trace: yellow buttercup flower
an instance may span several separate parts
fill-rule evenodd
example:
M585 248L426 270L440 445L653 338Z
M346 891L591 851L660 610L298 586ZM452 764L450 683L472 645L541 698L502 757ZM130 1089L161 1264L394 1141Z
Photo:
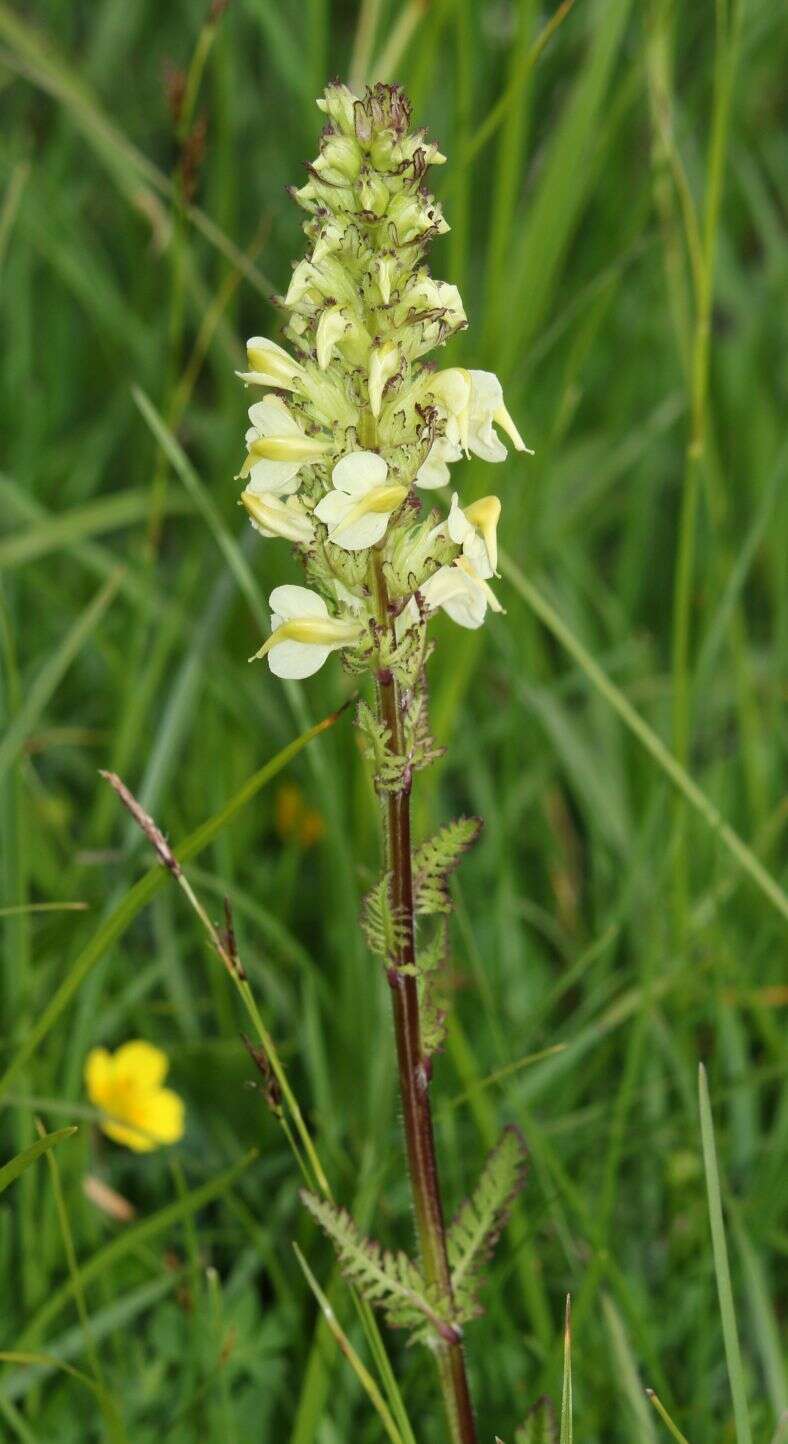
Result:
M84 1071L85 1085L91 1101L107 1115L100 1124L104 1133L115 1142L140 1152L149 1151L161 1145L174 1143L182 1137L184 1130L184 1101L173 1091L162 1086L169 1064L165 1053L144 1040L133 1040L124 1044L113 1053L103 1048L94 1048L87 1056Z

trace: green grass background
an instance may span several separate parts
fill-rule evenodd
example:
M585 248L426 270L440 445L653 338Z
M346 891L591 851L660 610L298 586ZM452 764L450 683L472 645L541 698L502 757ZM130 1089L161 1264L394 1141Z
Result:
M247 399L233 375L245 336L277 326L268 295L284 288L303 239L285 184L300 183L322 122L312 100L329 77L352 69L401 80L450 161L434 178L453 231L433 249L433 272L460 285L471 324L444 359L494 369L535 456L457 470L464 496L501 491L505 614L471 636L439 620L431 672L434 728L449 753L416 789L418 833L463 809L481 812L488 827L457 879L452 1026L433 1089L448 1206L458 1204L504 1120L520 1124L532 1153L528 1185L490 1269L485 1315L466 1336L482 1440L507 1439L539 1393L560 1394L564 1295L572 1292L575 1437L584 1443L669 1438L642 1390L653 1386L691 1444L771 1444L788 1403L778 1335L788 1117L784 1080L785 849L786 449L780 409L786 265L778 197L787 154L777 109L786 35L774 0L671 5L662 0L575 0L543 47L536 43L552 12L529 0L365 4L324 0L235 0L209 35L204 0L36 0L0 6L0 637L0 844L2 928L3 1162L35 1141L35 1124L81 1127L14 1181L0 1199L2 1349L22 1354L0 1373L0 1435L11 1440L253 1441L347 1444L381 1439L381 1424L323 1324L289 1243L297 1240L367 1364L374 1367L327 1246L297 1202L299 1176L283 1135L252 1083L237 998L174 884L131 890L151 858L96 769L117 768L176 843L226 804L248 777L350 693L338 665L296 688L247 663L265 629L268 590L297 577L286 547L252 537L235 503ZM356 929L359 900L375 871L378 819L347 713L221 827L188 872L213 916L229 893L249 975L337 1196L385 1242L410 1246L386 988ZM86 1050L139 1035L165 1048L189 1114L185 1141L171 1152L132 1157L100 1137L81 1082ZM708 1068L742 1363L725 1351L709 1225L696 1088L699 1060ZM167 67L188 69L196 55L206 152L190 214L177 205L178 145L166 101ZM389 1344L418 1444L444 1438L429 1357ZM276 791L286 777L325 819L327 839L306 852L276 832ZM112 1224L82 1193L88 1172L116 1187L137 1207L136 1225ZM666 747L700 793L680 802ZM90 910L31 912L28 904L75 902Z

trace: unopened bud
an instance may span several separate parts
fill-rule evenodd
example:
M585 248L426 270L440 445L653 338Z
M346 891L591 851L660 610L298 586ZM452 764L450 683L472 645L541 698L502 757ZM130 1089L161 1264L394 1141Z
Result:
M373 171L364 174L361 178L358 185L358 196L363 210L377 216L381 216L385 214L390 198L390 194L385 182L379 174Z
M385 255L378 258L376 264L379 291L384 305L388 305L391 293L392 280L397 268L397 262L393 255Z
M327 307L321 314L316 333L316 353L319 366L323 371L328 367L336 345L348 329L349 323L342 311L339 307Z
M361 154L357 142L352 137L332 135L324 141L320 155L314 163L314 169L327 180L351 181L355 179L361 168Z
M238 373L241 379L251 383L266 384L282 389L293 390L299 389L303 373L302 369L281 347L263 337L254 337L247 344L247 353L251 371Z
M368 386L370 405L373 415L377 418L380 414L384 389L393 376L398 372L400 364L400 353L395 343L388 341L372 349L369 360Z
M255 527L266 537L281 537L292 542L306 545L313 539L314 530L311 520L295 497L286 502L280 497L268 493L259 495L246 488L240 499Z

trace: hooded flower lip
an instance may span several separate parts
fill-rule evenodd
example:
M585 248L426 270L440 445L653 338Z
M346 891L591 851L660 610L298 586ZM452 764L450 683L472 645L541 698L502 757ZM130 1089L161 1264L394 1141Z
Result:
M502 388L499 380L492 372L471 370L469 374L471 385L467 422L469 449L482 459L494 462L504 460L508 452L493 429L493 422L506 432L516 450L524 452L528 450L504 404Z
M321 313L316 332L316 352L318 364L321 370L326 370L338 343L349 329L351 323L341 307L331 306L325 308Z
M275 588L270 597L272 634L251 660L267 657L270 671L281 678L301 680L317 672L332 651L356 644L365 631L364 623L358 619L331 617L324 599L311 589L293 585L285 585Z
M469 629L476 629L483 624L488 606L493 611L501 613L503 609L486 581L480 577L466 557L461 556L451 566L443 566L420 587L420 593L430 612L441 608L459 625Z
M516 450L533 454L523 441L504 403L501 383L493 372L450 368L437 373L429 380L426 390L436 401L446 417L446 439L467 454L472 453L489 462L502 462L509 453L493 428L496 424L507 434Z
M247 354L251 370L235 372L247 384L272 387L293 391L300 390L303 376L303 369L283 347L265 337L252 337L247 342Z
M314 528L308 514L296 496L291 495L285 500L272 493L256 493L248 489L242 493L241 500L255 529L266 537L281 537L294 543L307 545L314 539Z
M400 351L393 341L386 341L370 350L368 384L370 406L374 417L379 417L382 407L383 393L388 383L398 372L401 362Z
M284 401L278 396L267 396L249 409L249 418L252 424L246 435L248 454L240 475L249 478L247 489L257 494L269 493L283 495L294 493L299 489L298 473L305 462L322 458L331 448L332 443L306 436Z
M101 1129L111 1140L142 1153L178 1141L184 1133L184 1107L182 1099L173 1091L162 1086L169 1065L166 1054L143 1039L124 1043L113 1055L104 1048L94 1048L87 1056L84 1072L86 1088L92 1103L104 1112Z
M390 515L400 506L407 496L407 487L395 484L387 484L388 464L377 452L357 451L344 456L334 467L332 477L333 489L324 496L315 508L315 514L329 529L329 541L348 551L360 551L376 545L386 533Z
M457 493L453 493L451 508L446 524L446 531L451 541L462 547L464 556L470 562L478 576L484 580L497 574L497 527L501 512L501 502L497 496L489 496L472 503L464 509L460 507Z

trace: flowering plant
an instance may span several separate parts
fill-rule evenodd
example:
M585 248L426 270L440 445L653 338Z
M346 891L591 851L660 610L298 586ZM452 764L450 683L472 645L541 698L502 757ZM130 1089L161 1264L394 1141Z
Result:
M161 1050L144 1040L133 1040L125 1043L112 1054L102 1047L91 1049L85 1063L85 1082L90 1099L102 1112L101 1128L110 1139L137 1152L147 1152L161 1145L177 1142L184 1133L184 1105L179 1095L162 1085L170 1062Z
M446 159L422 131L410 131L410 104L397 86L377 85L360 97L336 82L318 102L328 121L306 184L291 194L305 212L309 254L296 265L282 304L288 349L266 337L251 338L243 381L263 394L250 408L241 500L259 533L291 541L303 565L308 585L279 585L271 595L271 633L257 653L278 677L305 679L337 651L346 669L375 678L375 705L360 701L358 719L382 804L385 861L382 875L365 900L362 922L370 947L382 960L391 989L406 1143L420 1252L419 1263L383 1252L359 1234L348 1215L309 1193L303 1199L333 1240L347 1274L367 1297L436 1352L451 1439L467 1444L477 1439L461 1343L463 1325L477 1313L480 1272L523 1178L524 1150L517 1131L508 1129L488 1160L478 1186L447 1229L439 1184L429 1098L433 1055L443 1039L450 874L481 829L479 819L459 818L415 850L411 846L409 801L414 774L431 763L440 752L429 735L425 675L430 617L440 608L462 627L478 628L489 612L503 610L489 582L496 576L499 499L491 495L463 507L454 492L447 517L424 507L421 495L451 482L451 468L472 453L492 464L506 459L505 436L517 451L527 451L492 373L455 367L440 370L424 358L468 324L457 287L432 278L424 258L432 240L448 229L439 204L424 186L427 169Z

